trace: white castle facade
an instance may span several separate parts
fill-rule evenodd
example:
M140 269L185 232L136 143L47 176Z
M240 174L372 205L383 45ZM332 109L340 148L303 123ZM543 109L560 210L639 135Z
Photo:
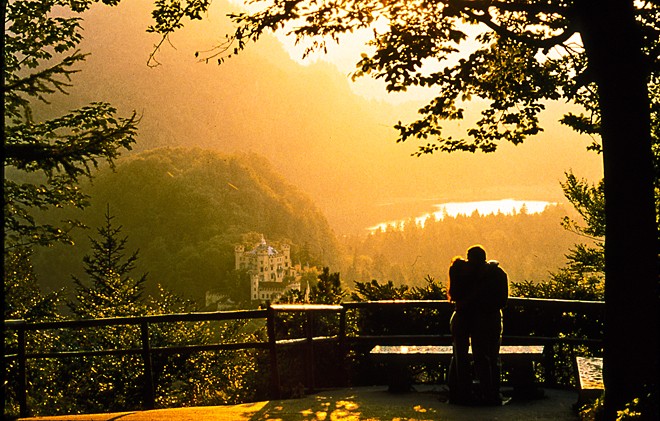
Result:
M274 301L282 295L287 289L300 289L300 284L294 280L299 277L291 262L289 245L281 245L281 252L269 245L262 236L261 242L253 249L247 252L242 244L235 247L235 270L247 270L250 277L250 296L252 301Z

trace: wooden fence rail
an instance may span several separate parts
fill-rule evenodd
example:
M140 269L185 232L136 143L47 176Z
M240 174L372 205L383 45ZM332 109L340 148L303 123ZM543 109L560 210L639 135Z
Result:
M323 343L337 343L340 354L345 357L350 349L359 346L366 347L377 345L451 344L448 325L448 318L453 310L453 304L443 300L405 300L395 301L350 302L337 305L305 304L271 305L267 309L160 315L65 321L28 323L22 320L4 320L6 332L15 331L17 335L16 348L4 358L6 362L17 361L17 397L21 416L26 417L31 414L27 404L27 361L34 359L121 355L141 355L143 364L144 387L143 405L145 409L155 408L155 390L152 371L152 355L157 354L182 354L206 351L261 349L268 350L270 361L270 393L272 398L280 398L280 380L277 352L290 347L305 347L304 367L307 391L315 390L314 360L316 345ZM586 345L600 344L601 335L570 337L548 334L547 328L542 332L531 331L529 316L535 314L544 315L538 324L543 324L548 314L560 315L570 313L577 313L596 317L602 324L603 302L511 298L505 312L505 330L503 340L504 344L549 343L561 343ZM165 323L249 320L265 319L267 337L265 341L163 346L154 348L150 341L150 325ZM41 352L30 352L26 347L26 335L41 331L60 329L81 329L111 326L140 326L140 348ZM367 312L367 318L377 317L384 312L408 311L427 309L435 311L439 319L438 326L444 326L439 331L410 334L396 334L377 332L348 331L347 312ZM276 338L276 320L279 313L304 313L304 338ZM315 323L318 315L338 315L336 335L316 336ZM516 314L524 314L525 324L520 324L516 319ZM507 332L507 325L512 325L511 332Z

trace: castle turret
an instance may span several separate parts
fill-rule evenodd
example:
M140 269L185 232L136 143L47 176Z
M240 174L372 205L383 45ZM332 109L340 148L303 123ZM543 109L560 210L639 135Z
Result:
M242 267L244 255L244 246L240 245L236 245L238 246L235 246L235 269L239 271Z
M284 260L284 267L285 269L289 269L292 267L290 255L290 247L288 244L284 244L283 246L282 244L282 252Z

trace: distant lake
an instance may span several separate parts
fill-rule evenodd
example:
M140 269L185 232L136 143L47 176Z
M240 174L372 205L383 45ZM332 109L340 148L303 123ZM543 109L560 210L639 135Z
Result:
M557 204L553 202L506 199L499 200L480 201L464 202L451 202L434 205L432 206L438 210L414 217L416 223L423 226L428 218L434 218L434 220L441 220L446 216L455 217L459 215L472 215L476 210L481 216L498 213L507 214L519 213L524 207L529 214L540 213L544 211L548 206ZM389 227L403 228L404 223L409 220L401 220L384 222L368 228L369 231L384 230Z

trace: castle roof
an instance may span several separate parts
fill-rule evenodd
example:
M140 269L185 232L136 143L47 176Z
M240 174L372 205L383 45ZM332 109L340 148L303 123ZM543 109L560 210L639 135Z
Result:
M276 249L271 246L268 245L263 237L260 243L252 250L246 253L251 254L260 254L265 253L270 256L279 254L279 253Z

